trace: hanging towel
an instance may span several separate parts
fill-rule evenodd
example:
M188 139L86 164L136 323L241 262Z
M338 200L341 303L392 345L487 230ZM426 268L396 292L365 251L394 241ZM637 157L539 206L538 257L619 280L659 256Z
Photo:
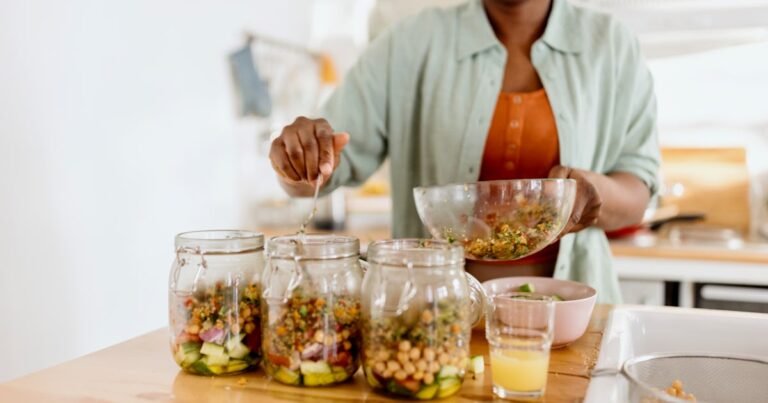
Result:
M243 48L231 54L229 58L236 87L239 94L241 109L240 114L243 116L253 115L263 117L268 117L271 112L271 100L269 94L267 83L261 79L257 68L253 60L250 41Z

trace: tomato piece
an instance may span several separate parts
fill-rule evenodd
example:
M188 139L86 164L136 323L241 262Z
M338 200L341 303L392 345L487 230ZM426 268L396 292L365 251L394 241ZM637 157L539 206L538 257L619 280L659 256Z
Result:
M260 338L261 333L258 325L255 330L249 334L247 334L244 341L247 347L252 351L258 351L260 348L261 340L261 336Z
M351 356L347 351L343 351L329 357L329 363L334 366L339 366L344 367L350 364Z
M399 384L406 389L407 389L414 393L418 392L420 389L421 384L420 381L415 381L417 380L409 379L411 380L398 381Z
M285 367L289 367L290 365L290 358L271 353L269 353L266 357L270 360L269 361L276 365Z

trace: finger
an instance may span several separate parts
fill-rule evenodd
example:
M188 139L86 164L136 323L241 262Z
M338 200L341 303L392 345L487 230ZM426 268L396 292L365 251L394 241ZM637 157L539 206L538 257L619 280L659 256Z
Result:
M318 168L326 181L333 172L334 166L333 130L328 122L323 119L317 119L315 126L315 135L318 145Z
M551 169L548 176L550 178L569 178L571 171L571 169L567 167L561 165L557 165L552 168Z
M306 173L306 168L304 162L304 152L295 127L289 127L283 133L281 137L285 146L286 153L295 173L299 176L300 180L308 180Z
M272 165L276 172L282 177L293 182L299 182L300 178L293 168L292 164L290 162L282 139L278 138L272 144L269 157Z
M306 171L304 171L309 182L314 182L318 177L318 146L314 131L314 125L303 125L297 128L297 135L302 147L304 159L303 159Z
M334 159L334 169L340 162L340 155L343 149L348 143L350 138L349 134L344 132L335 133L333 137Z

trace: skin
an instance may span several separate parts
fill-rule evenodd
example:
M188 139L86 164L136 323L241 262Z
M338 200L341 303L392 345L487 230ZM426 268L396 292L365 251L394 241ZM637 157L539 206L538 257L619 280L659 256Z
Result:
M640 179L629 173L615 172L604 174L561 166L556 166L550 171L549 178L571 178L577 181L577 194L573 212L564 233L576 232L588 227L594 226L606 230L614 230L639 223L650 198L649 190ZM314 193L315 181L321 173L323 184L327 181L339 163L340 153L349 140L348 133L335 133L329 123L323 119L312 119L300 117L290 125L286 126L271 146L270 159L282 186L288 194L294 197L309 197ZM532 45L544 34L552 0L484 0L483 4L497 38L506 48L508 55L502 87L504 92L528 92L542 89L542 84L532 64L530 57Z

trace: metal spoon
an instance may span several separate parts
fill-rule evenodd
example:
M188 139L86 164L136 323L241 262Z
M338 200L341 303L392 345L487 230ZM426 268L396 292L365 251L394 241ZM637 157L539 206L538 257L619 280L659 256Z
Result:
M306 228L312 220L316 214L317 206L316 206L320 188L322 185L323 176L321 172L316 179L316 184L312 204L312 208L308 216L302 224L299 231L299 238L302 244L305 240Z

